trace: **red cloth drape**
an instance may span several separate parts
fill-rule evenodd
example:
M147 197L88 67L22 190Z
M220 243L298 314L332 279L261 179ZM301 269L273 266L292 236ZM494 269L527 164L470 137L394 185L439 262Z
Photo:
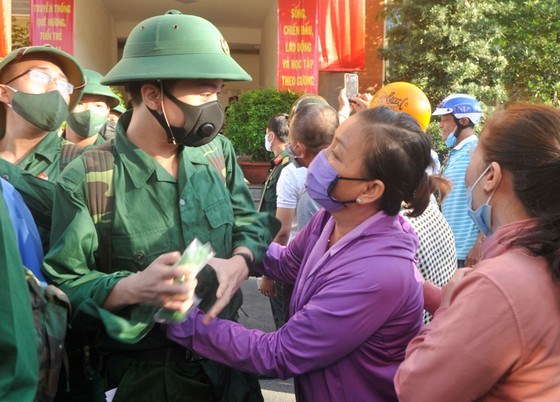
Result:
M320 71L363 71L365 67L365 0L320 0L318 4L319 51Z

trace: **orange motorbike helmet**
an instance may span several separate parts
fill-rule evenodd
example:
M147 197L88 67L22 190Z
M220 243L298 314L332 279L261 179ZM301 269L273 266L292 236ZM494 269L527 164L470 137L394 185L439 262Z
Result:
M431 106L427 97L423 91L413 84L405 82L395 82L383 86L374 96L370 103L369 108L380 106L385 106L396 111L407 113L413 116L417 121L423 131L426 131L427 127L430 122L431 114Z

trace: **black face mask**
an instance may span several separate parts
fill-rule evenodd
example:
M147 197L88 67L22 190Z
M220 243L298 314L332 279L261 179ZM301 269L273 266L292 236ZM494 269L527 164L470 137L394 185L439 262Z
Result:
M116 124L118 124L116 122L108 120L103 127L100 132L100 133L105 140L110 140L115 137Z
M163 90L164 95L181 108L185 117L185 124L181 127L170 126L164 115L150 109L150 111L167 132L169 143L178 143L186 146L197 147L204 145L210 142L215 138L222 126L224 121L224 114L217 100L198 106L193 106L181 101L168 92Z

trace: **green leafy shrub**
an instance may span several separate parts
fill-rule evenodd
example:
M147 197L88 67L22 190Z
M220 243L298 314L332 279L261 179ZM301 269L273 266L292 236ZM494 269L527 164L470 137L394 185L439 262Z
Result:
M226 122L223 134L231 140L238 155L248 157L253 161L268 161L271 155L265 150L264 141L266 126L270 117L280 113L289 113L293 103L298 99L301 94L288 90L284 90L280 91L274 88L266 88L244 92L240 95L238 101L233 103L227 108L226 115Z

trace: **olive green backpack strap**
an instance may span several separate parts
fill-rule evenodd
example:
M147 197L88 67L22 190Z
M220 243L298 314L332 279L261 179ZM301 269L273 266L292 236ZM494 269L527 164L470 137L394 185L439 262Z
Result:
M98 235L98 265L103 267L104 272L111 272L111 237L114 209L114 187L113 183L114 159L112 142L108 141L95 148L87 150L83 155L87 185L87 195L88 207Z
M64 170L67 165L84 151L84 147L67 140L64 140L61 148L59 165L60 167L60 171Z
M85 167L87 186L88 207L97 232L99 245L98 250L98 263L103 266L105 272L111 272L111 237L114 209L114 187L113 183L114 159L112 143L108 141L95 148L87 150L83 155ZM214 168L225 184L226 174L225 159L221 142L213 141L212 143L199 147L200 150Z

